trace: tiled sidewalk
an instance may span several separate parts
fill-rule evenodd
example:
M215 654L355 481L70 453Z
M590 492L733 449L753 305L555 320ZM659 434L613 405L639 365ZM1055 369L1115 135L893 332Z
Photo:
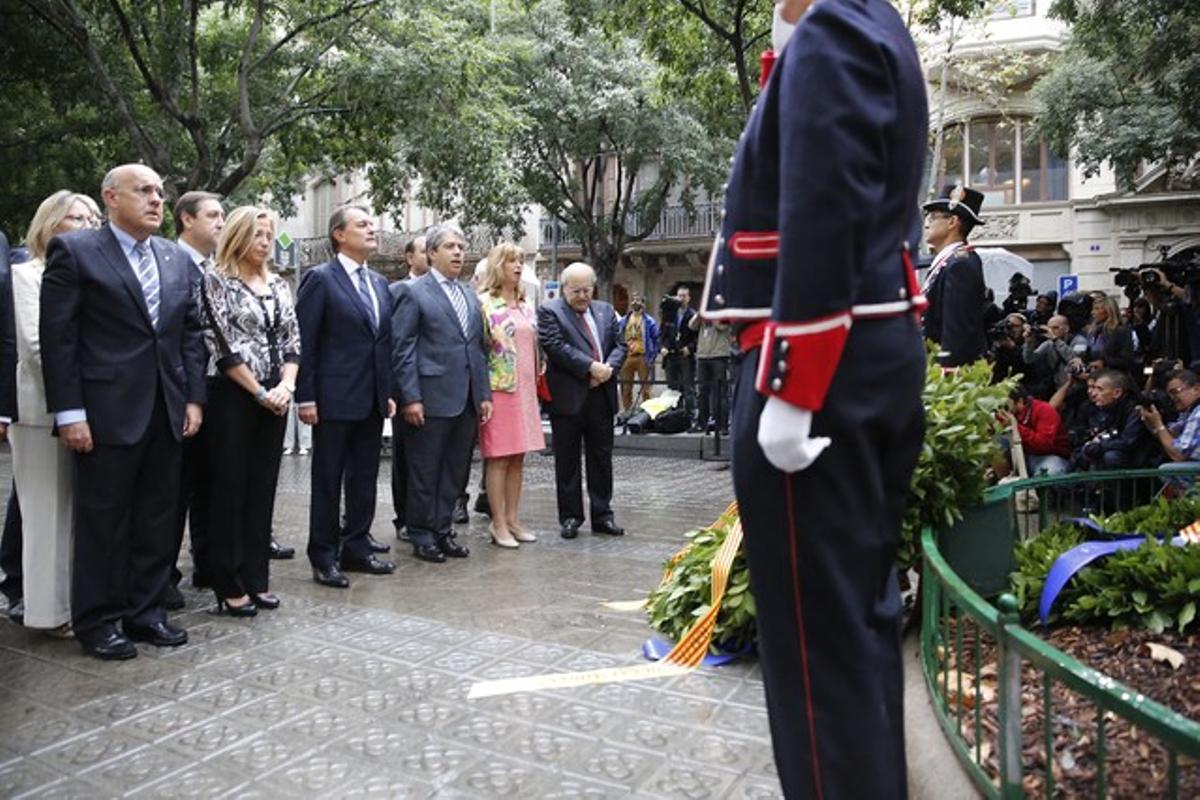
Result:
M285 457L276 517L277 535L301 553L293 562L273 562L273 587L285 606L247 621L213 615L211 594L187 590L188 608L174 618L189 630L190 644L174 650L141 646L139 659L107 664L84 657L78 647L0 622L0 797L520 797L778 797L760 681L754 662L660 680L467 700L466 693L477 680L640 663L639 646L649 633L642 614L605 610L602 601L637 599L659 580L662 561L681 545L683 531L712 520L732 497L728 474L702 462L618 456L615 507L628 535L615 540L587 534L569 542L557 537L551 458L535 455L527 467L525 519L542 540L512 553L487 545L486 518L475 516L464 534L473 556L439 566L417 562L401 549L396 574L382 578L352 574L348 592L313 584L303 554L307 515L307 458ZM394 544L385 460L374 535ZM190 576L186 553L180 567Z

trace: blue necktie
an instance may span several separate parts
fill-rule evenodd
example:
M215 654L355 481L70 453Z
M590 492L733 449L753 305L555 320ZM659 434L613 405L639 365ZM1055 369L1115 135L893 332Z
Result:
M368 311L373 330L378 328L378 321L374 304L367 283L367 271L365 267L360 267L357 271L357 287L360 298Z
M464 337L468 336L468 319L469 321L467 302L462 292L462 288L458 281L452 280L446 282L450 289L450 298L459 320Z
M135 243L135 250L139 258L135 271L137 277L142 288L148 311L153 327L157 328L159 317L160 295L160 285L158 272L147 241Z

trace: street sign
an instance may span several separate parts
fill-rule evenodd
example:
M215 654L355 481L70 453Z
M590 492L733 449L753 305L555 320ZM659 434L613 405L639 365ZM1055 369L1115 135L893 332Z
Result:
M278 233L275 241L274 250L274 264L276 269L285 270L290 270L296 266L296 241L285 231Z
M549 301L555 299L559 296L559 281L553 280L546 280L544 286L544 300Z
M1058 276L1058 295L1060 299L1068 294L1078 292L1079 290L1079 276L1075 274L1067 274Z

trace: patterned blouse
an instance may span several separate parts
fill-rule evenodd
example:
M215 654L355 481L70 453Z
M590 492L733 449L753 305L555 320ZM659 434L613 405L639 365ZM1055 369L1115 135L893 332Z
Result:
M517 364L516 324L511 317L515 314L522 314L535 331L535 343L537 326L536 317L526 302L519 301L517 308L510 309L505 298L488 294L479 296L483 314L485 342L487 347L490 384L492 391L515 392L518 387ZM535 351L535 355L540 363L540 354Z
M289 287L279 275L271 274L268 279L269 295L258 295L238 277L229 278L211 269L205 273L199 298L201 317L204 321L206 343L213 358L209 363L208 375L213 376L245 363L260 383L271 387L280 380L283 364L300 362L300 339L298 323Z

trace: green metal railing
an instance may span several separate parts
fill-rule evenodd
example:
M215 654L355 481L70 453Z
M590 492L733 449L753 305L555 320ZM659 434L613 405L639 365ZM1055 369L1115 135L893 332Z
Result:
M1106 750L1111 726L1120 718L1156 742L1165 751L1161 791L1170 798L1181 797L1181 759L1200 760L1200 724L1144 696L1049 645L1019 624L1016 598L1003 594L995 607L960 578L941 553L933 530L923 531L921 661L936 715L955 753L984 796L1008 799L1033 794L1039 775L1041 796L1055 796L1056 731L1055 690L1057 683L1094 708L1094 724L1081 757L1095 762L1091 773L1095 796L1107 796ZM1000 486L989 495L988 502L1009 502L1014 534L1033 535L1060 517L1089 513L1104 514L1150 499L1163 485L1164 474L1150 469L1119 473L1075 475L1033 479ZM1042 730L1031 735L1024 731L1025 714L1042 712Z

